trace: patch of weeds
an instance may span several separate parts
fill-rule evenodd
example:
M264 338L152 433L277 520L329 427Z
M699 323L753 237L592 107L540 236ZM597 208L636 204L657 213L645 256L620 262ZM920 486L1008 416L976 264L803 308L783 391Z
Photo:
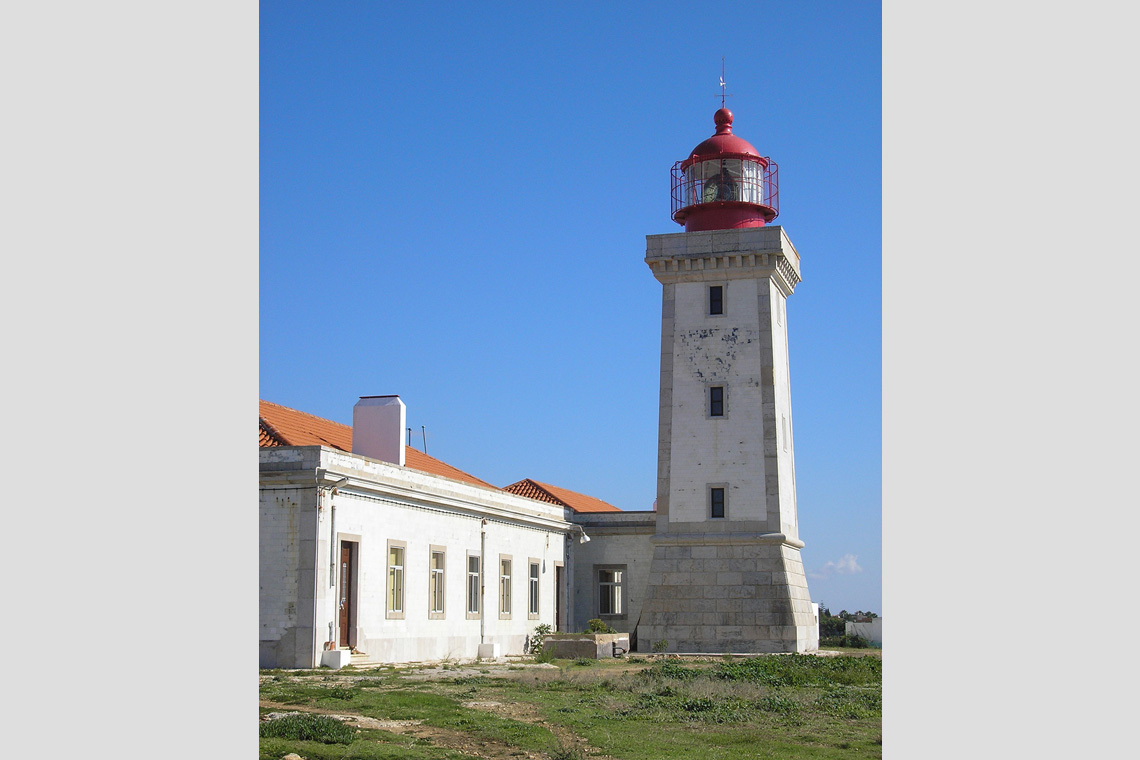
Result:
M631 664L641 664L647 662L644 658L637 656L630 656L627 661Z
M592 666L596 664L596 660L591 658L583 657L577 657L573 662L574 665L582 667L587 667Z
M822 658L809 655L792 654L786 655L750 658L730 663L718 663L714 672L715 677L730 681L738 681L776 686L818 686L829 687L839 685L880 685L882 678L882 660L876 657L864 657L846 656Z
M800 704L796 701L779 694L772 694L764 697L756 701L757 708L766 712L774 713L789 717L798 714L801 708Z
M877 690L843 687L838 687L827 691L816 699L813 706L826 714L841 718L858 719L881 716L882 710L882 699L881 692Z
M350 744L356 739L356 730L333 718L327 716L308 714L286 716L260 724L259 729L259 736L265 738L275 738L299 741L312 741L328 744Z
M355 695L355 691L353 689L338 685L332 687L327 690L327 696L333 698L347 701L352 700Z
M585 755L579 747L563 744L549 753L550 760L585 760Z
M459 685L481 685L490 683L492 679L482 676L465 676L452 679L452 683Z
M701 674L701 670L686 667L672 661L655 662L650 668L640 671L639 675L652 680L669 679L684 681L689 681Z
M668 642L666 639L662 639L652 643L652 651L655 653L662 653L668 650Z

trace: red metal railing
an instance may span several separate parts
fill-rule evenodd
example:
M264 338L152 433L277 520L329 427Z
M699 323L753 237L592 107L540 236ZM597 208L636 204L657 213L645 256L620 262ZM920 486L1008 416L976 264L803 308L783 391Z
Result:
M671 215L676 221L678 212L693 206L716 202L727 202L745 203L766 207L773 212L772 219L779 215L778 188L778 165L768 157L760 160L746 154L726 154L703 161L690 159L676 162L671 169ZM686 171L692 167L700 166L711 161L720 162L726 160L738 160L752 164L762 169L760 176L756 178L741 176L733 177L734 195L726 198L720 188L713 188L710 184L710 178L699 176L701 171ZM707 189L709 197L705 197Z

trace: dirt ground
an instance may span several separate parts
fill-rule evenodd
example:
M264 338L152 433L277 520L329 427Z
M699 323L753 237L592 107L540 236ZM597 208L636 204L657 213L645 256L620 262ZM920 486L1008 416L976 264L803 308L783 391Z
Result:
M546 753L527 752L514 746L474 738L460 731L424 725L416 720L383 720L320 708L281 704L267 700L259 700L259 706L274 711L263 715L261 720L269 720L301 712L328 715L360 728L377 729L428 740L434 745L488 760L546 760ZM514 676L522 670L559 671L556 665L538 663L504 662L498 663L473 662L461 664L438 664L400 670L405 680L426 681L480 676L493 678ZM593 760L615 760L591 746L583 739L564 727L544 720L533 705L522 703L503 703L492 701L471 701L461 703L467 708L487 711L501 717L541 726L552 732L564 747L576 747ZM331 671L323 678L347 684L369 679L367 672L350 667L337 671ZM617 672L635 669L636 665L625 668L618 667ZM273 677L263 675L258 679L263 681Z
M491 760L545 760L547 754L523 751L516 747L474 738L460 731L424 725L419 720L383 720L325 709L282 704L262 699L259 706L274 711L262 716L263 721L298 712L325 714L361 728L379 729L430 741L434 745L461 752L473 757ZM470 677L503 678L518 677L526 672L549 676L560 669L555 665L508 658L497 662L476 661L439 663L400 668L402 679L414 681L428 681ZM522 703L503 703L485 700L464 702L465 707L491 712L498 716L544 727L553 733L564 747L575 747L592 760L613 760L565 727L545 721L533 705ZM369 666L358 668L350 666L341 670L322 672L322 678L347 684L376 678L369 671ZM638 659L646 660L665 659L689 662L720 661L723 656L656 655ZM623 661L608 664L604 672L617 674L641 669L645 664ZM820 650L816 656L838 656L841 652ZM260 674L259 681L265 681L276 676Z

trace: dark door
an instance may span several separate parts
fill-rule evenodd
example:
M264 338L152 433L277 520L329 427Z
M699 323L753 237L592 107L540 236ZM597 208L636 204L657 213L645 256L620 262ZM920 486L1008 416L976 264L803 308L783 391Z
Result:
M341 541L341 550L339 596L339 646L348 648L351 644L349 636L351 623L355 616L352 613L353 597L352 580L355 574L354 567L354 561L353 542Z
M556 632L564 632L565 628L563 595L564 595L564 566L555 566L555 628Z

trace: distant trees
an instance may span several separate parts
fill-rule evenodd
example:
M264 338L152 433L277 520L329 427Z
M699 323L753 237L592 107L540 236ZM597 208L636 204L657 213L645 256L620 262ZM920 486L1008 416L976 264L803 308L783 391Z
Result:
M852 613L842 609L837 615L833 615L827 607L821 605L820 611L819 634L821 638L833 636L844 636L846 631L846 622L865 622L880 616L873 612L858 610Z

